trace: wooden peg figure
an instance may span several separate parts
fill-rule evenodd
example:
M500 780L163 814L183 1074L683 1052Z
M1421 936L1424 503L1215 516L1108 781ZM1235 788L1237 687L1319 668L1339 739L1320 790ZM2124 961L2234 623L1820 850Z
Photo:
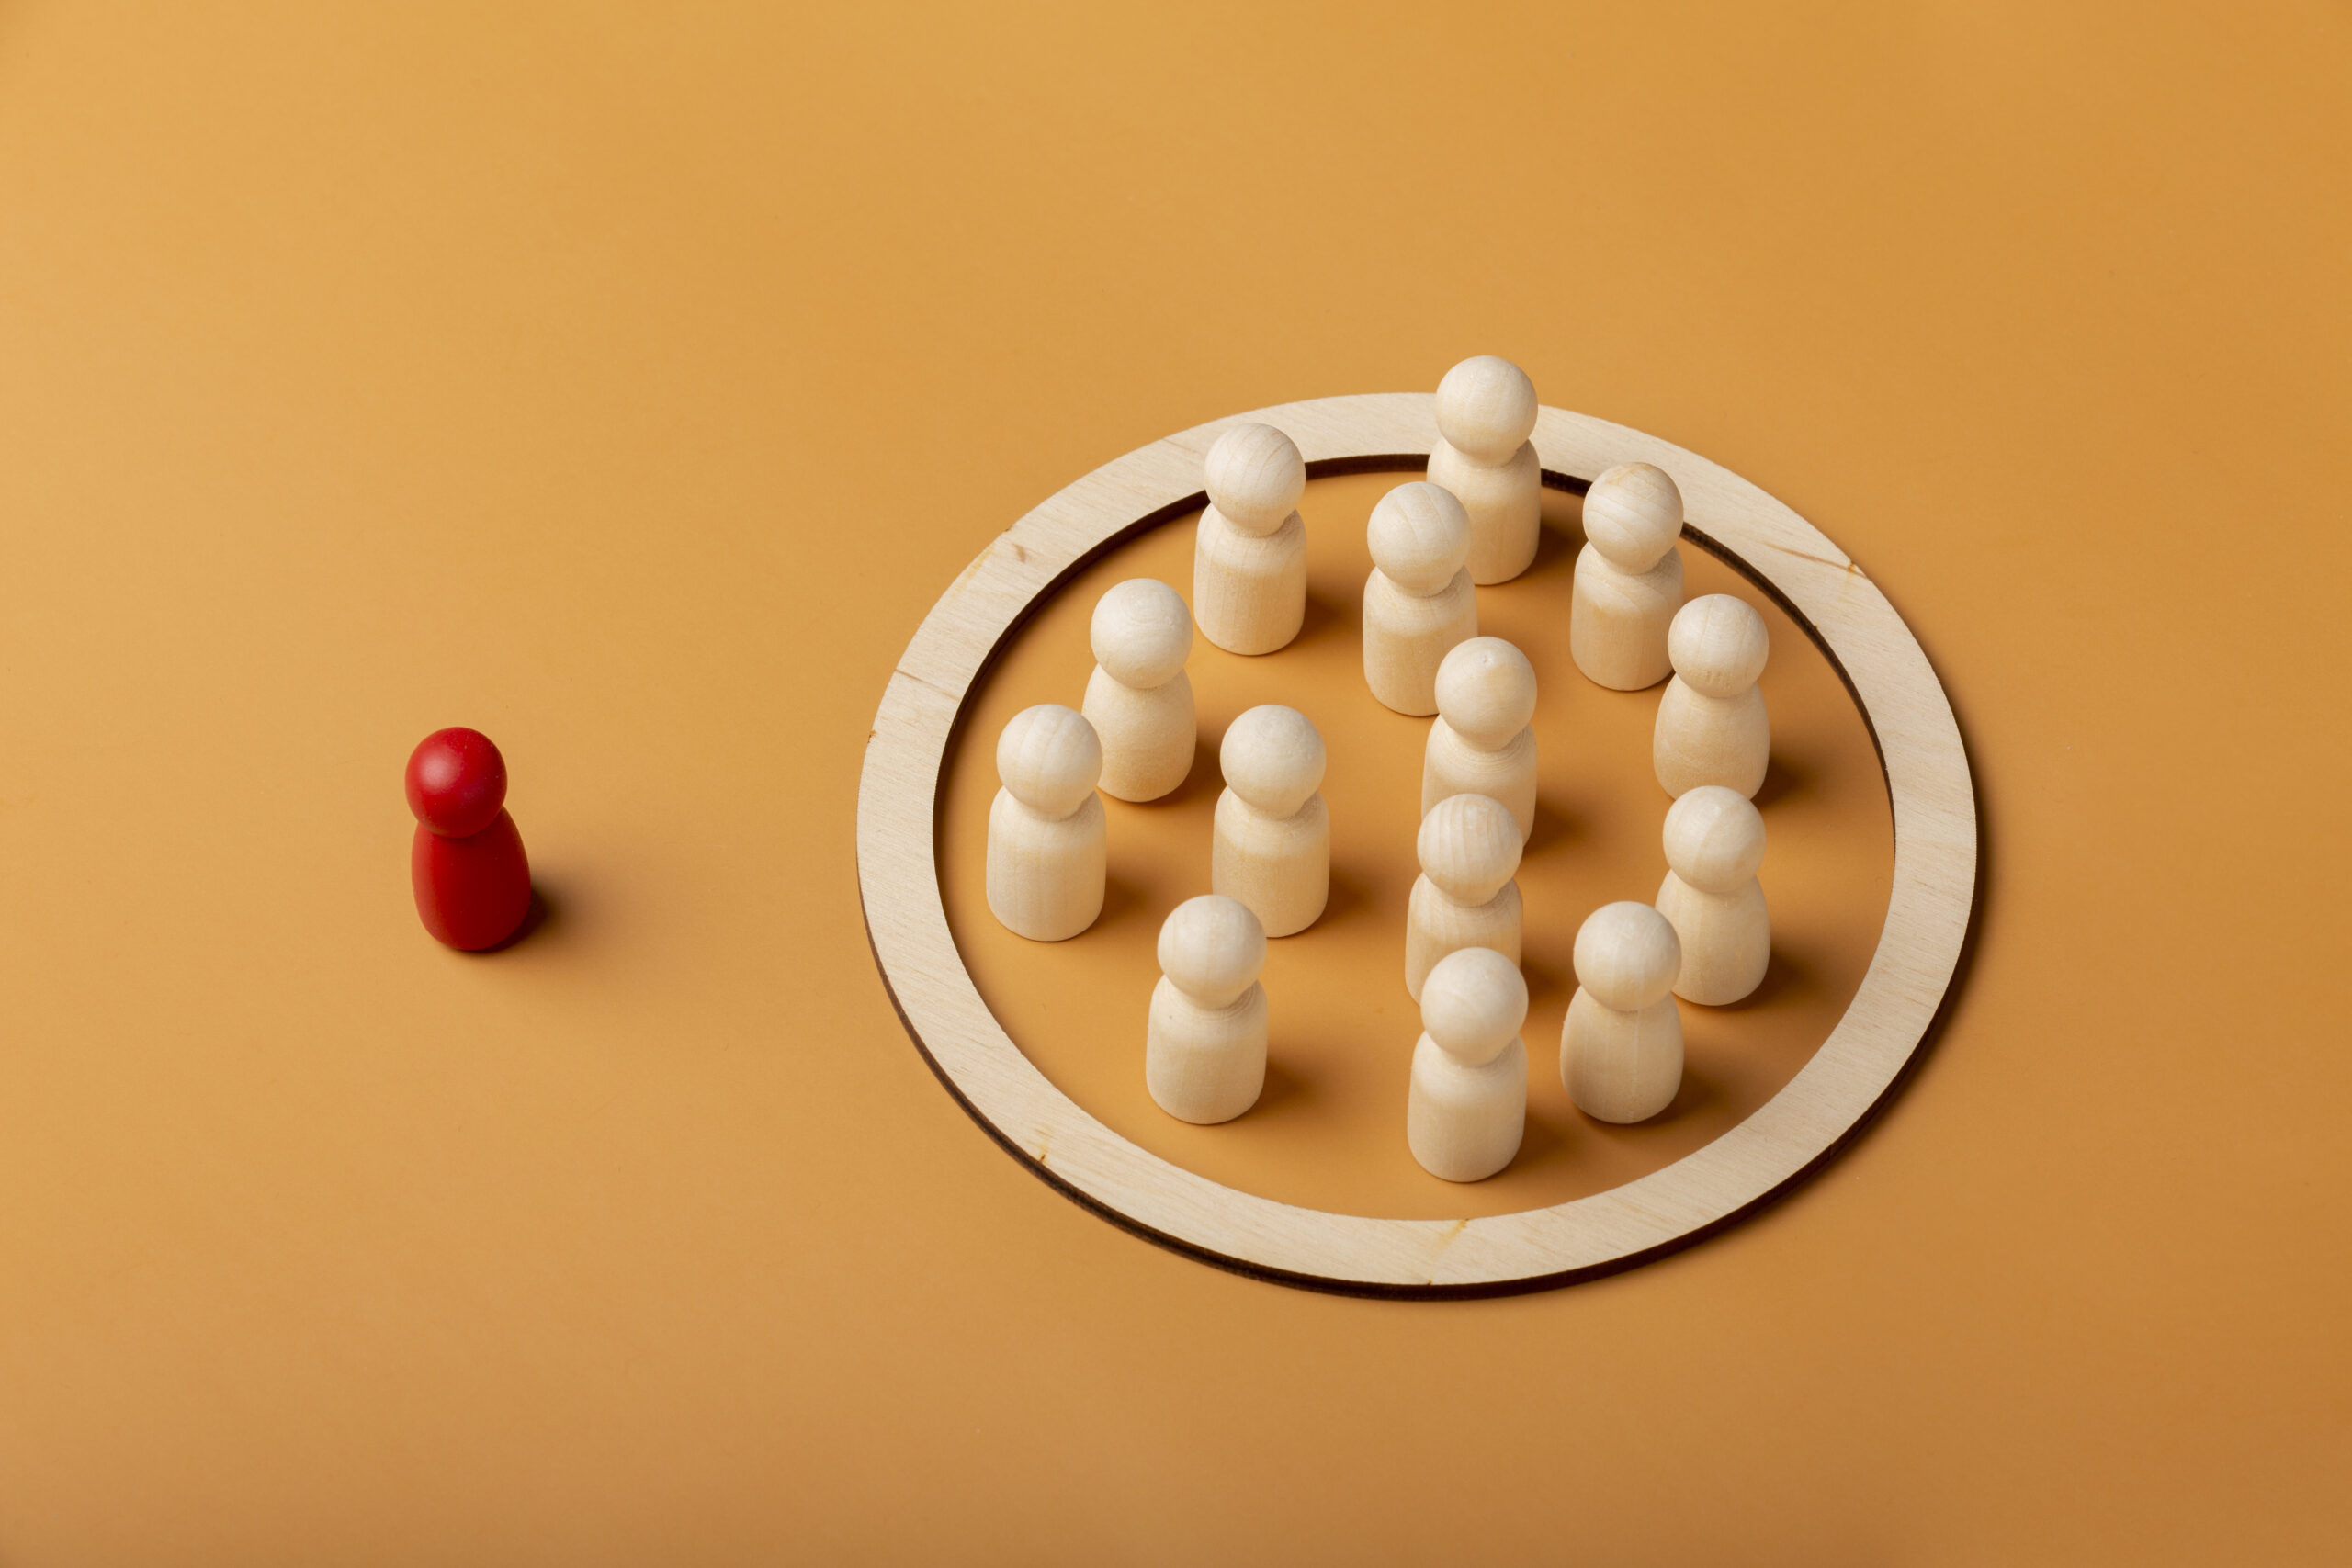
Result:
M1427 479L1452 492L1463 504L1470 523L1471 541L1466 566L1475 585L1500 583L1521 575L1533 560L1540 536L1541 469L1531 437L1539 412L1534 388L1519 367L1496 356L1476 356L1457 364L1443 377L1436 394L1436 419L1441 435L1428 465Z
M1673 616L1668 647L1675 673L1661 698L1655 728L1653 751L1655 774L1668 795L1679 797L1700 785L1722 785L1751 798L1762 784L1769 765L1770 732L1768 710L1758 682L1769 657L1768 631L1758 612L1736 597L1717 594L1693 599Z
M1363 595L1363 646L1367 683L1377 699L1395 711L1411 716L1436 713L1435 682L1439 666L1451 649L1477 634L1475 591L1464 565L1469 543L1469 523L1461 502L1441 486L1414 480L1391 490L1374 507L1366 529L1374 568L1368 576Z
M1002 785L990 807L987 860L987 896L990 909L1005 927L1031 940L1051 942L1075 937L1093 924L1103 904L1107 867L1106 818L1095 787L1102 769L1102 750L1093 728L1080 714L1059 705L1038 705L1015 715L1001 735L996 759Z
M1251 1108L1261 1091L1267 1061L1268 1008L1260 976L1267 952L1267 937L1256 916L1234 898L1214 894L1192 898L1177 908L1163 924L1157 949L1163 974L1151 997L1147 1032L1146 1079L1152 1099L1169 1114L1198 1125L1227 1122Z
M1408 1145L1419 1163L1436 1177L1459 1183L1484 1179L1506 1168L1519 1150L1525 1124L1528 1056L1520 1032L1529 1006L1528 989L1516 964L1495 951L1472 947L1450 954L1431 971L1420 998L1423 1029L1412 1059L1407 1121Z
M1125 801L1148 801L1167 795L1182 784L1193 762L1197 736L1194 695L1185 666L1194 633L1190 611L1174 589L1154 579L1133 579L1114 586L1099 600L1091 623L1091 646L1097 661L1083 700L1082 714L1094 728L1104 752L1101 790Z
M1537 790L1537 741L1531 723L1538 693L1535 672L1523 652L1501 638L1478 636L1455 646L1441 662L1434 685L1438 714L1426 743L1420 807L1425 815L1441 800L1458 794L1481 795L1499 801L1516 819L1522 843L1532 835Z
M1715 1007L1739 1001L1752 993L1764 978L1770 957L1770 917L1758 874L1766 848L1766 829L1760 813L1744 795L1731 788L1708 784L1686 792L1668 812L1663 834L1665 853L1670 868L1660 888L1656 907L1675 929L1682 956L1673 993L1689 1001Z
M1210 499L1196 535L1193 610L1203 635L1219 648L1247 656L1272 653L1290 644L1303 625L1306 590L1306 529L1295 509L1306 482L1305 463L1295 445L1283 432L1264 424L1242 423L1227 430L1210 449L1205 463L1205 489Z
M1571 603L1570 651L1578 668L1596 683L1615 690L1641 690L1657 682L1671 672L1667 646L1669 623L1683 599L1683 569L1677 544L1683 518L1683 500L1672 479L1656 466L1632 462L1609 469L1592 483L1584 501L1583 520L1587 542L1577 558Z
M1515 878L1522 846L1516 821L1498 802L1481 795L1447 796L1423 818L1416 842L1421 872L1408 897L1406 967L1407 990L1419 1001L1426 976L1452 952L1473 947L1493 949L1516 964L1521 953L1523 905Z
M508 781L503 756L488 737L465 727L438 729L417 746L403 775L407 800L417 821L411 852L412 887L421 921L435 939L459 951L483 952L507 942L525 923L531 903L530 868L518 829L503 806Z
M1304 930L1318 919L1328 900L1330 834L1329 813L1319 789L1327 765L1324 743L1312 723L1293 708L1270 704L1247 710L1226 730L1219 759L1227 785L1215 807L1211 887L1250 908L1269 937L1283 937Z
M1664 1111L1679 1089L1683 1066L1683 1035L1672 991L1680 965L1680 947L1673 927L1655 908L1633 901L1601 906L1580 927L1573 952L1579 987L1571 999L1563 1026L1560 1066L1562 1080L1574 1102L1587 1114L1603 1122L1630 1124Z

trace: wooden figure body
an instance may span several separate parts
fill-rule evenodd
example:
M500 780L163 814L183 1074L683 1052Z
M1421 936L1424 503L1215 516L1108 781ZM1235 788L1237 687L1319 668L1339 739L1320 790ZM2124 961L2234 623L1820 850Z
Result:
M1743 1000L1761 983L1770 962L1770 921L1768 906L1757 874L1766 849L1766 830L1760 813L1743 795L1728 787L1707 784L1686 792L1668 812L1662 837L1670 869L1660 888L1656 907L1675 929L1682 955L1673 994L1697 1004L1718 1006Z
M1212 888L1244 904L1258 919L1268 937L1283 937L1304 930L1318 919L1328 900L1330 834L1328 810L1319 791L1327 761L1320 733L1295 709L1270 704L1246 711L1227 729L1219 758L1227 786L1216 807L1212 860Z
M503 805L508 781L503 757L488 738L470 728L450 728L429 735L413 752L404 775L408 802L418 822L412 842L412 888L421 921L435 939L459 951L478 952L495 947L513 937L528 914L531 894L527 859L517 829Z
M1190 773L1196 749L1197 727L1193 690L1183 666L1191 649L1193 627L1191 613L1174 589L1153 579L1133 579L1112 587L1098 603L1091 623L1091 647L1098 662L1087 687L1081 712L1095 730L1104 756L1100 789L1114 797L1131 801L1155 800L1179 787Z
M1683 599L1683 570L1678 546L1684 508L1679 489L1665 472L1648 464L1634 463L1612 468L1595 479L1586 495L1583 514L1587 542L1577 558L1571 603L1570 649L1577 666L1594 682L1614 690L1641 690L1666 679L1671 669L1667 645L1669 626Z
M1563 1026L1560 1069L1564 1085L1579 1110L1600 1121L1620 1123L1640 1122L1665 1111L1679 1089L1683 1064L1683 1035L1672 994L1681 954L1674 929L1656 908L1637 902L1603 905L1579 929L1574 952L1579 987L1571 999Z
M990 807L986 874L988 905L1001 923L1023 937L1046 942L1066 940L1086 931L1101 913L1108 872L1106 818L1094 786L1102 770L1102 750L1093 728L1080 714L1059 705L1038 705L1014 716L1001 736L996 758L1002 784Z
M1215 645L1236 653L1257 656L1278 650L1295 638L1304 620L1306 558L1304 523L1295 509L1305 487L1305 464L1296 447L1284 434L1268 425L1243 423L1224 432L1206 456L1204 479L1211 503L1204 513L1196 534L1193 609L1202 634Z
M1208 894L1180 904L1162 925L1158 955L1164 973L1151 997L1147 1031L1146 1074L1148 1090L1162 1110L1182 1120L1204 1125L1232 1120L1253 1106L1262 1088L1267 1058L1268 1009L1261 975L1268 941L1255 915L1231 897Z
M1501 802L1517 822L1522 843L1532 835L1536 800L1538 753L1532 720L1536 700L1536 678L1531 663L1517 648L1498 637L1476 637L1456 645L1441 661L1434 691L1439 714L1426 742L1421 799L1424 815L1447 796L1463 794L1485 795Z
M1522 847L1515 820L1498 802L1478 795L1455 795L1441 802L1423 818L1416 844L1422 873L1409 891L1407 928L1406 978L1408 993L1419 1001L1427 975L1451 953L1468 948L1491 949L1516 964L1521 959L1523 924L1522 898L1514 878Z
M1686 604L1672 620L1668 646L1675 674L1661 697L1654 735L1654 771L1669 795L1679 796L1700 785L1722 785L1751 798L1763 783L1769 765L1770 727L1765 702L1758 683L1769 655L1769 637L1760 615L1743 601L1728 595L1707 595Z
M1431 972L1420 999L1424 1029L1412 1057L1407 1120L1408 1145L1418 1162L1434 1176L1459 1183L1482 1179L1505 1168L1519 1151L1526 1122L1527 1055L1520 1032L1530 1002L1525 982L1514 962L1490 949L1468 948L1451 954Z
M1428 465L1427 479L1457 497L1468 518L1471 536L1465 566L1475 585L1495 584L1518 577L1532 562L1540 537L1541 469L1531 440L1539 411L1532 384L1514 364L1494 356L1476 356L1455 365L1442 379L1436 394L1436 418L1441 434Z
M1476 593L1464 565L1469 541L1469 522L1458 499L1435 484L1416 480L1393 489L1374 507L1366 533L1374 567L1366 581L1363 609L1363 649L1367 682L1377 700L1400 714L1425 715L1436 713L1435 681L1440 663L1454 646L1476 635Z

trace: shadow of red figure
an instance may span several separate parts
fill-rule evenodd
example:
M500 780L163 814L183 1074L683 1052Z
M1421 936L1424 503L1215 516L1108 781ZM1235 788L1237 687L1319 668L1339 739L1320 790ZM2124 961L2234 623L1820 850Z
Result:
M420 919L435 939L460 951L478 952L497 947L514 935L530 911L532 896L526 855L517 829L503 806L507 777L502 755L489 739L469 728L450 727L427 737L411 755L404 776L408 804L419 823L412 845L412 881Z

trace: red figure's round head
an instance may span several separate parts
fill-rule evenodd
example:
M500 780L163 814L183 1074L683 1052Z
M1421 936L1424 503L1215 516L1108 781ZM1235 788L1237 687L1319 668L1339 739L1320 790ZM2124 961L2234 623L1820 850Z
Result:
M408 804L416 818L435 834L451 838L469 837L489 827L501 811L506 789L506 771L499 750L488 738L470 728L453 727L435 732L417 746L407 764L405 783Z

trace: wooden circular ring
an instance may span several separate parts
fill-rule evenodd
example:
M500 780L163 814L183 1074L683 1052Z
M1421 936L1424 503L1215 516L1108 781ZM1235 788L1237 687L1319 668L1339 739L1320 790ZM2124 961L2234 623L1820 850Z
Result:
M1840 672L1876 742L1892 803L1895 857L1887 921L1860 988L1834 1031L1795 1077L1747 1119L1682 1159L1620 1187L1547 1208L1455 1221L1382 1218L1309 1210L1223 1187L1146 1151L1104 1126L1046 1079L989 1012L965 967L950 930L936 871L936 807L943 770L967 694L1031 610L1074 571L1137 532L1202 505L1204 457L1220 433L1244 420L1276 425L1297 444L1312 474L1419 467L1437 440L1432 395L1400 393L1337 397L1282 405L1200 425L1124 456L1068 486L1001 534L956 579L922 622L888 682L865 755L856 822L859 879L869 939L900 1018L941 1079L985 1130L1053 1187L1136 1234L1224 1268L1311 1289L1378 1295L1478 1295L1539 1288L1631 1267L1724 1227L1837 1149L1881 1101L1928 1032L1954 976L1973 916L1978 829L1967 758L1948 698L1915 637L1881 592L1834 544L1789 508L1723 468L1653 436L1566 411L1543 408L1532 438L1548 484L1576 489L1621 462L1652 462L1673 475L1686 501L1686 537L1726 560L1792 615Z

